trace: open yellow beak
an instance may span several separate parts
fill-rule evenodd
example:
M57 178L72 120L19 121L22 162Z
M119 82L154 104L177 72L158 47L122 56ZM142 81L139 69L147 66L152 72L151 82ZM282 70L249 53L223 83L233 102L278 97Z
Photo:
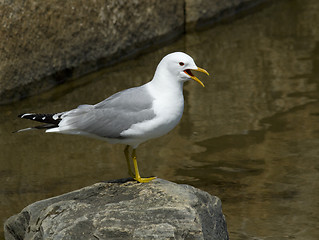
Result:
M194 80L200 84L204 87L205 87L205 86L197 77L192 74L191 70L202 72L208 75L210 74L206 71L207 70L200 68L196 68L198 69L190 69L192 70L188 69L183 71L188 75Z

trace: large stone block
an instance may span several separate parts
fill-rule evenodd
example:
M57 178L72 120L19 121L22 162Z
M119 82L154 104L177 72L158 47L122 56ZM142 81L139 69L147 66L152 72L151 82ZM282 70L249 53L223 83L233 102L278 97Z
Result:
M50 88L61 82L81 76L87 73L119 61L129 56L135 55L143 50L171 40L182 34L186 30L193 30L204 25L209 25L213 22L217 22L226 16L233 15L242 10L268 0L141 0L127 1L123 0L67 1L54 0L50 1L40 1L32 0L28 1L16 0L0 1L0 104L12 102L27 96L34 95Z
M237 14L237 13L255 6L263 2L265 2L268 0L185 0L185 9L186 17L185 15L186 20L187 26L186 25L187 30L194 30L199 28L203 28L206 25L210 26L214 23L219 22L219 21L233 16Z
M8 219L5 224L5 236L6 240L25 239L66 239L70 240L75 239L158 239L223 240L228 238L226 223L221 207L221 203L218 198L188 185L180 185L160 179L156 179L146 185L126 180L104 183L100 183L66 194L34 203L28 206L18 214Z
M72 1L61 1L57 0L47 1L19 1L1 1L0 10L0 103L11 102L25 96L33 95L51 87L66 79L79 76L103 66L111 64L128 55L133 54L159 41L175 37L183 32L184 16L184 8L183 1L177 0L144 0L126 1L122 0Z

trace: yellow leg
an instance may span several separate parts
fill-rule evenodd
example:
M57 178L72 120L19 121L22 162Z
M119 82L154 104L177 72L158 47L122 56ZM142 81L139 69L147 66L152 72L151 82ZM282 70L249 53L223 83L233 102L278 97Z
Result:
M135 178L135 176L131 169L131 167L129 155L129 145L127 145L124 150L124 153L126 158L128 170L128 174L133 178Z
M141 183L145 183L149 182L157 177L141 178L140 176L137 163L136 150L137 149L133 149L132 156L134 167L135 172L135 176L134 179L139 182Z

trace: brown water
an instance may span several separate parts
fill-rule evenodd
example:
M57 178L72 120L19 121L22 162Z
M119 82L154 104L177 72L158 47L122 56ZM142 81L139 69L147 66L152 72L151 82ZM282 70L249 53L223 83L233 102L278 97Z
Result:
M175 182L191 184L221 198L231 239L319 239L319 38L319 2L315 0L279 1L250 15L200 33L188 34L173 44L157 51L87 76L79 80L62 85L49 92L0 108L0 153L0 216L2 221L32 202L80 188L99 181L128 177L123 152L124 146L108 144L104 142L81 137L53 134L45 134L40 131L32 131L16 134L10 134L15 130L32 125L29 121L17 119L15 115L25 112L55 112L67 110L84 103L93 104L122 89L140 85L150 80L158 62L167 53L174 51L184 51L192 55L198 66L205 68L211 73L211 78L197 74L206 85L205 89L193 81L185 86L186 107L182 121L174 131L164 137L147 142L138 148L139 165L143 176L154 175Z

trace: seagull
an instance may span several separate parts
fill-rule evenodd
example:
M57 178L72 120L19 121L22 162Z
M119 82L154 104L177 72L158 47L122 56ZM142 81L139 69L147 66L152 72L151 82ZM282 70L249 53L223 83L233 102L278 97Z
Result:
M149 182L157 177L153 177L141 178L138 168L136 150L140 144L150 139L157 138L166 134L174 128L179 122L182 116L184 107L183 86L186 81L194 80L204 87L204 84L194 75L192 71L198 71L210 75L205 69L197 67L191 56L181 52L175 52L167 55L161 60L156 69L153 79L149 82L141 86L127 89L116 93L104 100L94 105L80 105L76 108L68 111L50 114L25 113L17 116L24 119L28 119L44 123L43 125L22 129L17 132L35 129L45 129L45 132L78 135L100 139L113 144L125 144L124 154L126 159L129 175L135 180L141 183ZM134 173L131 168L131 160L133 163ZM133 149L130 155L130 147Z

